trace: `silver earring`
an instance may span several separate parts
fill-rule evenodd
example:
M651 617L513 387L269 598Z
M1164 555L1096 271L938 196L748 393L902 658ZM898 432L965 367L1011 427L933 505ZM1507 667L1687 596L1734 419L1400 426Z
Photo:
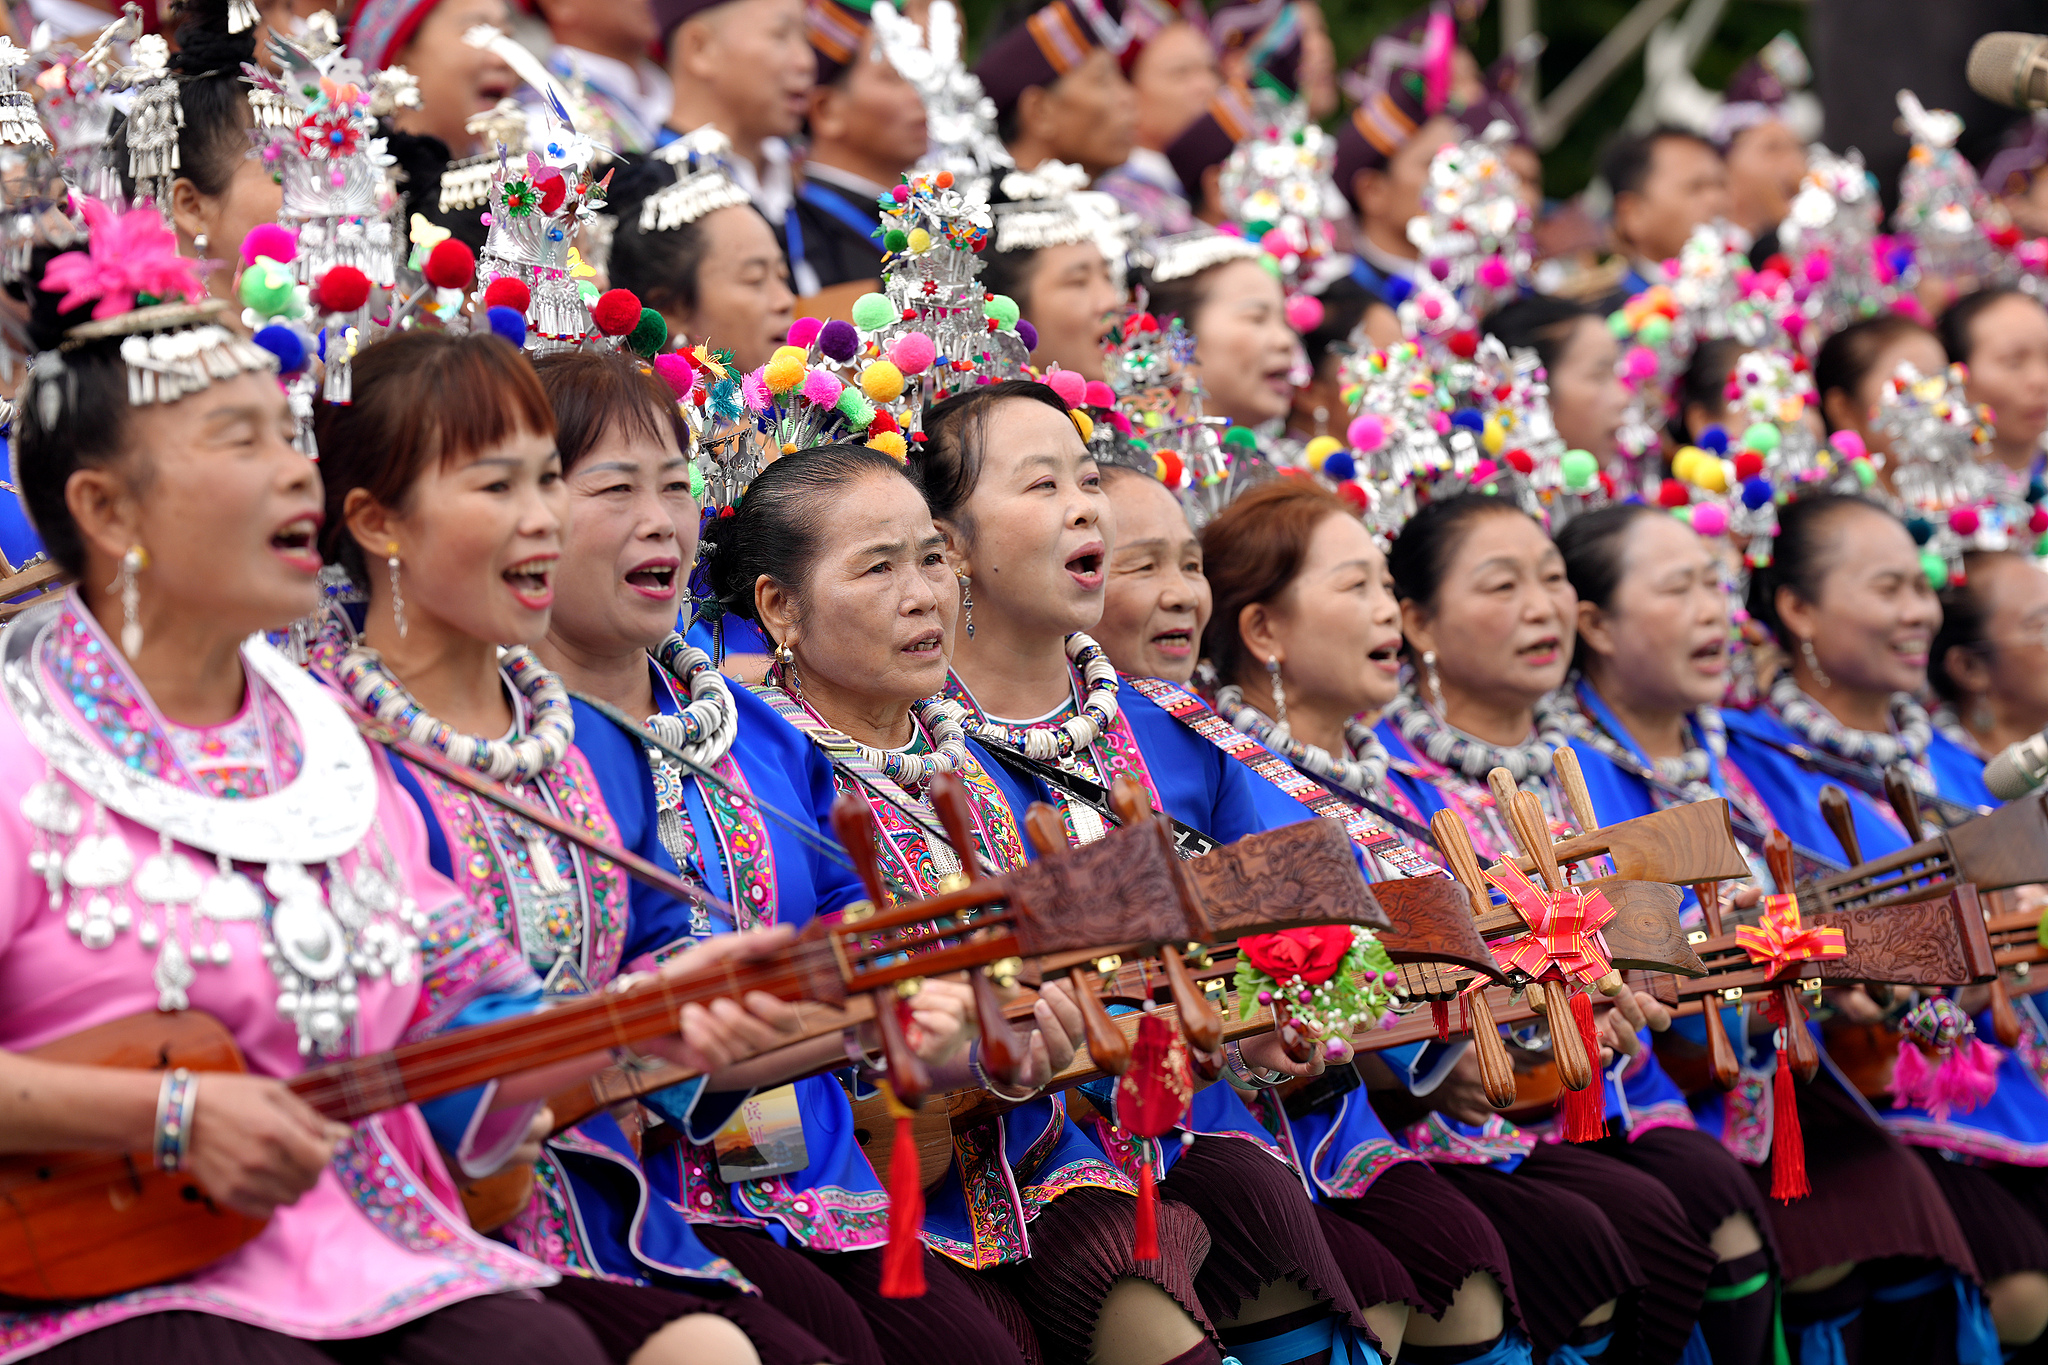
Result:
M1287 723L1285 693L1281 675L1281 666L1277 655L1269 657L1267 662L1276 729L1284 729Z
M1817 686L1824 690L1831 688L1831 680L1819 663L1811 639L1803 639L1801 643L1802 657Z
M1998 719L1986 700L1980 698L1972 706L1968 723L1970 728L1979 733L1988 734L1996 725Z
M1425 685L1433 708L1441 716L1444 710L1443 695L1436 665L1436 656L1434 650L1423 652L1422 661L1425 678Z
M786 641L777 645L771 655L771 672L778 683L792 696L800 696L800 682L795 665L795 657L792 649Z
M968 638L973 638L975 631L972 614L973 604L971 593L971 577L963 573L958 575L962 593L962 605L965 633Z
M136 576L149 566L147 552L137 543L131 546L122 557L116 582L109 585L110 589L118 588L122 605L123 621L120 636L120 644L123 654L131 660L138 655L143 642L143 629L139 620L139 587Z
M199 233L194 236L194 245L197 256L204 258L208 250L209 240L207 234Z
M401 562L397 553L398 545L393 541L388 548L387 562L392 600L392 610L395 626L400 637L405 638L408 632L400 581Z

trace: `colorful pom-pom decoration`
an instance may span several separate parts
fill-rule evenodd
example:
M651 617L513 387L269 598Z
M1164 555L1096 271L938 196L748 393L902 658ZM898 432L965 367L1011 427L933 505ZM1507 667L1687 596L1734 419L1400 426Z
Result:
M1113 409L1116 405L1115 391L1106 382L1098 381L1088 381L1084 389L1083 401L1086 406L1095 409Z
M477 265L474 251L465 243L451 236L434 246L423 265L422 273L427 282L437 288L466 290L473 284Z
M1342 443L1330 436L1324 435L1310 439L1304 447L1302 455L1303 461L1308 467L1319 472L1323 471L1325 462L1332 454L1342 449Z
M661 353L667 342L668 330L666 319L655 309L642 307L638 324L627 336L625 345L633 352L645 358L652 359Z
M1033 324L1028 320L1020 318L1016 325L1016 332L1029 353L1037 350L1039 341L1037 330Z
M272 353L277 358L280 375L293 375L303 370L307 362L308 350L306 340L295 328L279 323L273 323L258 330L252 339L257 346Z
M860 386L863 393L870 399L878 403L892 402L900 397L905 387L905 377L898 365L886 360L878 360L868 365L860 374Z
M267 258L282 264L289 264L296 258L297 236L295 232L273 223L264 223L256 226L246 235L240 247L240 254L245 265L252 265L260 258Z
M1238 425L1234 425L1226 429L1222 439L1224 446L1256 453L1258 442L1256 434L1250 428Z
M1920 555L1921 566L1930 586L1937 592L1947 588L1950 576L1948 563L1943 556L1932 550L1923 550Z
M922 332L910 332L897 339L889 353L889 359L906 375L918 375L928 369L936 358L936 347L930 336Z
M637 296L627 289L613 289L602 294L592 309L593 319L599 331L606 336L624 336L639 325L641 305Z
M817 338L823 326L822 320L808 317L795 319L787 329L785 345L809 348Z
M1020 315L1019 307L1009 296L998 294L985 301L983 311L985 317L995 321L1003 330L1014 330Z
M1369 506L1370 498L1364 486L1354 480L1345 480L1337 485L1336 491L1339 497L1356 511L1362 512Z
M1741 497L1745 507L1753 511L1761 508L1772 501L1774 494L1773 486L1768 479L1760 475L1743 481Z
M1048 372L1042 381L1052 389L1069 408L1080 407L1085 397L1086 379L1076 371L1055 369Z
M1354 419L1347 428L1346 439L1353 449L1367 453L1377 451L1385 442L1387 433L1385 420L1377 414L1365 413Z
M1974 535L1980 529L1981 519L1977 508L1969 506L1960 506L1951 510L1948 517L1949 529L1959 536L1966 537Z
M842 319L834 319L826 322L819 330L816 342L822 354L837 363L846 364L858 354L860 344L857 331L853 325Z
M1599 471L1597 458L1583 448L1565 451L1560 458L1560 474L1567 489L1574 491L1586 491L1597 483Z
M1742 434L1742 444L1744 448L1767 457L1778 449L1782 437L1776 425L1765 422L1752 423Z
M505 307L524 315L531 306L531 294L529 286L522 280L513 276L498 276L485 287L483 301L486 308Z
M669 388L679 402L688 401L695 387L696 379L695 369L689 359L675 352L654 355L651 366L654 372Z
M356 267L344 264L330 267L320 278L316 286L316 300L319 307L327 312L344 313L356 311L367 303L371 286L367 275Z
M1709 502L1696 505L1691 510L1691 524L1694 531L1703 536L1711 538L1725 534L1728 528L1728 516L1725 508L1721 504Z
M1322 472L1333 481L1341 482L1353 479L1358 471L1354 457L1347 451L1339 449L1330 454L1324 463Z
M1843 460L1855 460L1865 458L1868 452L1865 443L1859 434L1846 428L1837 431L1829 437L1829 443Z
M1533 474L1535 466L1533 456L1525 449L1518 447L1506 450L1502 457L1508 466L1523 475Z
M1719 424L1712 424L1703 430L1698 439L1698 446L1719 455L1724 455L1728 452L1730 444L1726 429Z
M871 332L878 330L897 320L898 314L894 305L885 295L877 293L867 293L856 299L851 310L852 321L860 330Z
M1160 482L1169 488L1179 488L1186 468L1178 453L1170 449L1154 452L1154 471Z
M792 347L784 347L777 351L763 371L763 379L768 390L774 393L786 393L804 382L806 374L803 351Z
M848 386L842 389L835 401L834 405L854 429L866 430L873 420L876 411L856 387Z
M867 445L888 455L900 463L907 461L907 444L904 437L898 432L889 431L874 435L868 440Z
M1321 300L1310 294L1295 294L1287 299L1285 306L1285 316L1290 327L1298 333L1306 334L1314 331L1321 326L1325 315L1325 308Z
M238 286L239 297L244 306L266 318L272 318L292 312L297 300L297 287L293 272L276 260L263 256L243 270Z
M1764 461L1761 455L1753 451L1746 450L1737 454L1733 461L1736 476L1739 481L1746 481L1759 475L1763 471Z
M801 390L804 397L815 404L830 406L837 403L844 386L834 375L822 369L816 369L809 372L802 381ZM774 388L774 380L771 374L770 383Z
M527 332L526 321L523 313L501 305L489 307L486 316L491 331L514 346L523 348Z

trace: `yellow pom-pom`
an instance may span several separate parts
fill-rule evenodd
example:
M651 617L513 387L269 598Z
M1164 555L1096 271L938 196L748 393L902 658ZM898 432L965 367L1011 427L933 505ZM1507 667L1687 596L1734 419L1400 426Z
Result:
M1093 420L1087 413L1077 408L1069 409L1069 415L1080 436L1084 443L1092 439L1093 431Z
M803 353L796 348L786 347L779 350L765 368L763 379L770 391L777 393L789 392L804 382L806 374Z
M1304 461L1311 468L1320 472L1328 456L1343 448L1342 442L1333 437L1325 435L1313 438L1306 445L1303 452Z
M1696 467L1699 460L1704 456L1705 452L1695 446L1688 445L1681 448L1673 455L1671 462L1673 477L1688 483L1696 482Z
M922 254L930 249L932 242L929 232L923 228L914 228L908 233L907 248L913 254Z
M1728 491L1730 463L1704 453L1702 458L1694 462L1693 472L1691 481L1699 487L1711 493L1722 493Z
M905 384L904 376L898 366L888 361L876 361L863 370L860 379L861 390L871 400L878 403L892 402L902 394Z
M885 431L874 435L866 444L871 448L882 452L899 462L907 462L907 444L905 439L899 432Z
M1498 456L1505 447L1506 438L1498 417L1490 417L1485 420L1481 436L1481 443L1487 454Z

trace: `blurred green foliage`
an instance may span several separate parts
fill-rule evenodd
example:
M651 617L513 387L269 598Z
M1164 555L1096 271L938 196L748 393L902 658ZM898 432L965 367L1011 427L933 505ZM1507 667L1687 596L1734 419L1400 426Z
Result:
M1545 156L1545 192L1557 198L1578 192L1594 176L1603 141L1625 121L1644 85L1640 52L1583 110L1560 143ZM1730 0L1716 33L1694 67L1697 78L1710 89L1719 89L1740 65L1779 32L1789 30L1804 41L1805 6L1797 0ZM1633 6L1632 0L1536 0L1537 28L1550 40L1539 65L1544 90L1552 89L1584 59ZM1342 66L1363 53L1373 38L1419 6L1411 0L1324 0L1322 6ZM1496 2L1469 28L1466 37L1483 66L1499 54L1499 16ZM1005 7L1002 0L959 0L966 16L971 42L978 49L997 13Z

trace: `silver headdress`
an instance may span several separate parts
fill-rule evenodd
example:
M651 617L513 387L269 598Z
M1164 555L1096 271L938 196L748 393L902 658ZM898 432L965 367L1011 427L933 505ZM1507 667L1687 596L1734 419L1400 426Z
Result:
M1987 281L2000 267L2001 258L1985 234L1985 228L2004 224L2005 214L1983 191L1973 166L1954 147L1963 130L1963 121L1951 111L1926 109L1910 90L1900 90L1896 99L1912 143L1900 177L1898 206L1893 226L1914 242L1916 267L1924 275Z
M1334 182L1335 139L1309 119L1305 99L1284 103L1262 87L1254 92L1256 122L1253 133L1235 146L1220 168L1218 189L1222 212L1275 258L1289 292L1304 289L1315 293L1349 263L1337 253L1335 227L1349 212Z
M913 169L925 173L949 172L966 199L985 202L994 179L1013 164L996 131L996 108L963 60L962 25L952 0L932 0L924 29L898 13L889 0L875 0L870 13L877 50L918 90L926 111L929 148Z
M0 279L17 279L28 266L31 252L38 239L68 245L73 234L66 208L68 190L59 174L52 142L40 119L32 95L16 87L16 72L31 59L28 53L0 35L0 254Z
M1140 248L1133 258L1149 265L1149 278L1155 283L1164 283L1189 277L1215 266L1238 260L1258 260L1263 254L1260 247L1241 238L1208 228L1202 228L1153 240Z
M689 145L685 156L656 154L677 168L677 179L671 184L647 196L642 205L638 220L641 231L669 231L694 222L720 209L748 204L749 194L726 172L725 165L731 149L729 141L714 128L706 128L669 146Z
M138 200L152 200L169 221L168 189L181 165L177 137L185 121L177 81L169 67L169 46L160 34L142 34L131 43L129 62L118 70L109 88L132 91L128 126L129 170Z

